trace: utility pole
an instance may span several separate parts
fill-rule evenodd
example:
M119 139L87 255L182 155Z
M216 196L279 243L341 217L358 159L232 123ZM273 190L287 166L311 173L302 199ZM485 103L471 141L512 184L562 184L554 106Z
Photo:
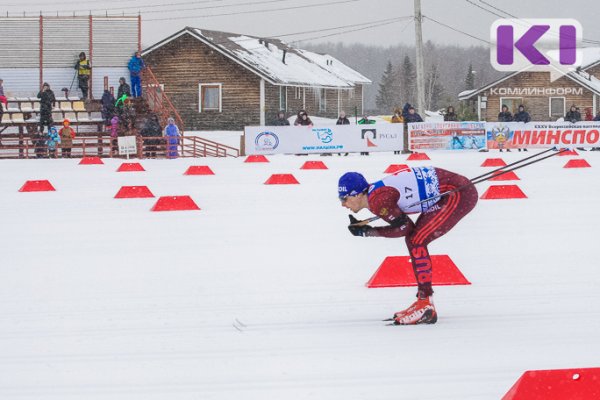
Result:
M422 25L421 0L414 0L414 8L416 51L416 68L417 90L417 110L424 118L425 104L424 96L425 92L424 75L423 52Z

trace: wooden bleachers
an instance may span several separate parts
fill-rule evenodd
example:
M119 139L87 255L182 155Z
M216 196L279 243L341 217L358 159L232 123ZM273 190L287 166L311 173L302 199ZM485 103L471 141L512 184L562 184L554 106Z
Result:
M62 97L58 96L54 107L52 111L52 116L55 125L61 125L65 118L70 120L72 126L77 130L77 126L97 126L98 131L102 131L103 120L100 113L86 109L86 103L78 97ZM39 123L40 117L40 100L36 97L9 97L0 123L0 133L11 127L15 127L19 133L23 133L25 124Z

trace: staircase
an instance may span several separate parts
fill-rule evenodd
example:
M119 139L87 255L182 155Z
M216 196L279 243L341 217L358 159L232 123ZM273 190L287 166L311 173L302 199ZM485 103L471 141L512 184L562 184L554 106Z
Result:
M178 147L181 157L239 157L240 154L238 149L196 136L185 136L184 131L184 123L180 115L164 91L162 86L152 71L150 67L146 67L143 71L142 81L143 83L143 94L144 104L136 104L136 109L137 115L142 115L149 110L158 116L159 122L162 127L166 126L168 118L172 117L179 128L182 138Z

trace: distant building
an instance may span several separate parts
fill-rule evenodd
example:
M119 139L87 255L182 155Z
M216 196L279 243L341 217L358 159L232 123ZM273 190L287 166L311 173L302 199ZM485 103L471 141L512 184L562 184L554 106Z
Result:
M289 115L294 115L303 108L312 116L335 118L340 110L344 110L350 115L363 113L363 85L370 84L370 80L333 57L291 47L278 39L266 39L245 35L187 27L142 51L142 56L184 121L186 130L240 130L246 125L263 125L274 119L278 110L284 110Z
M458 99L472 101L480 120L491 121L497 121L497 117L501 110L502 105L507 105L512 114L518 111L518 105L523 104L530 115L533 121L553 121L565 116L572 105L576 105L580 110L583 118L586 109L590 109L594 116L600 107L600 48L585 48L583 52L583 67L575 71L570 72L551 83L549 72L529 72L525 70L511 73L478 89L461 92Z

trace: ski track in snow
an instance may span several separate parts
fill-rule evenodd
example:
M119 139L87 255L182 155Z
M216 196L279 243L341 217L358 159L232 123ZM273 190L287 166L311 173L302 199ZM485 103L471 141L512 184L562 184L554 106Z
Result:
M125 399L129 400L246 399L500 399L525 370L599 366L600 276L594 253L600 233L599 152L582 153L593 168L562 169L569 157L554 157L515 172L522 180L495 184L517 184L530 198L523 200L484 200L447 235L430 244L431 254L448 254L473 285L436 287L435 301L440 320L434 326L387 326L382 320L412 303L416 288L367 289L364 285L387 255L407 255L403 239L355 238L347 233L347 213L336 198L337 177L348 170L361 171L372 181L381 177L389 164L405 164L405 156L372 153L369 157L270 156L269 164L246 164L240 159L141 160L146 173L115 173L122 160L105 159L105 166L79 166L77 160L3 160L0 171L2 267L0 271L0 399ZM473 177L490 170L479 166L485 158L502 157L507 163L532 154L528 153L428 153L432 160L408 165L434 165ZM147 185L156 196L190 194L201 211L150 213L156 199L119 200L112 198L123 185ZM58 191L45 193L17 193L27 179L49 179ZM293 173L301 185L266 186L262 183L273 173ZM209 165L215 176L183 176L189 165ZM329 170L299 170L307 159L326 162ZM480 195L492 183L477 185Z

